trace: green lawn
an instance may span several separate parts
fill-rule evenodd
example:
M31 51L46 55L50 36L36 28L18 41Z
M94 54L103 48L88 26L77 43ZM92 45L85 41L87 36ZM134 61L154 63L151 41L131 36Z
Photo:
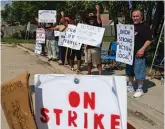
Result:
M1 42L10 44L15 43L13 44L20 43L35 43L35 40L28 40L22 39L18 39L11 37L3 37L5 38L1 39ZM108 42L108 43L113 41L114 39L115 38L110 36L106 36L104 37L103 38L103 42Z
M22 39L18 39L11 37L3 37L5 38L1 39L1 42L9 44L23 43L35 43L35 40L28 40Z
M108 42L108 43L113 41L114 40L114 36L104 36L103 38L103 42Z

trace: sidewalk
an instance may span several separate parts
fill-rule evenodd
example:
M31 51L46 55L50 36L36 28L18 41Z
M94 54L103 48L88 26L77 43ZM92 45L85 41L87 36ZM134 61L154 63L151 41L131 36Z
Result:
M132 98L133 94L134 93L128 93L128 121L138 129L163 129L164 125L164 88L161 84L160 80L154 79L150 80L150 79L148 76L147 78L144 85L145 85L145 95L140 98ZM21 44L16 46L28 52L31 54L35 55L34 53L35 44ZM52 62L51 60L50 64L57 69L64 71L64 73L68 73L71 74L75 73L68 68L68 66L59 66L57 62ZM108 71L103 69L103 75L124 75L125 77L125 70L116 70L112 72L108 72ZM42 60L46 62L47 62L47 58L39 55L36 55L37 56ZM85 66L81 69L83 69L82 74L87 74L87 66ZM93 70L93 74L98 74L97 70L95 67Z

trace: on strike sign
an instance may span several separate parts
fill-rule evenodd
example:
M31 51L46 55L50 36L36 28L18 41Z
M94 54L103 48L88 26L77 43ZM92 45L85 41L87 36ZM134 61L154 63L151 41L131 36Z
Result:
M133 61L134 45L134 25L126 25L118 24L117 27L117 40L118 40L120 44L117 47L116 61L122 62L127 64L132 65Z
M36 95L35 105L36 109L36 118L37 124L39 129L46 129L44 128L51 129L126 129L127 118L126 95L126 77L118 77L96 76L90 76L76 75L57 75L52 74L48 75L35 75ZM121 93L117 91L122 91Z

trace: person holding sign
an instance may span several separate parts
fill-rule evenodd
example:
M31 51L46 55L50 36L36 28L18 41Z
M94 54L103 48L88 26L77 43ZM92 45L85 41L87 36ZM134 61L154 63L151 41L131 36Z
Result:
M66 63L65 64L66 60L68 64L70 64L71 50L72 49L62 46L60 46L60 53L61 63L58 64L61 65L65 65ZM65 27L66 28L62 31L66 31L66 30L68 26L68 24L72 24L72 20L68 17L65 17L65 15L64 11L61 11L61 14L62 18L60 19L60 23L64 25Z
M47 28L47 40L48 54L48 59L49 57L48 61L52 60L52 56L53 57L53 61L57 61L57 57L58 58L56 50L57 50L56 47L55 38L54 34L54 30L59 31L64 31L67 27L67 26L65 23L64 25L60 25L50 26ZM62 18L63 16L63 14L61 13Z
M82 45L80 49L81 50L77 50L73 49L71 51L71 56L70 60L71 70L74 70L74 61L76 55L77 61L77 67L76 72L79 73L80 73L81 60L82 52ZM84 22L82 16L82 15L79 11L76 15L76 19L75 17L73 24L74 22L74 25L77 25L79 23L83 23Z
M143 81L144 81L146 76L145 69L146 68L145 63L146 49L150 46L152 39L152 33L148 25L144 24L143 19L143 15L141 11L139 10L134 10L132 14L132 18L134 25L135 30L134 34L135 36L134 53L134 58L133 65L126 65L126 74L129 78L128 84L127 88L128 92L133 92L134 90L133 85L134 75L137 82L138 86L138 87L135 94L134 93L134 97L139 97L143 95Z
M102 73L101 57L101 50L100 48L88 45L86 46L85 46L87 53L88 58L87 56L88 70L88 74L90 75L91 73L93 64L96 64L98 69L99 75L103 74ZM97 13L95 17L94 13L89 13L88 17L86 19L86 23L89 25L101 27L102 26L102 22L100 16L100 6L98 5L96 5L96 9Z

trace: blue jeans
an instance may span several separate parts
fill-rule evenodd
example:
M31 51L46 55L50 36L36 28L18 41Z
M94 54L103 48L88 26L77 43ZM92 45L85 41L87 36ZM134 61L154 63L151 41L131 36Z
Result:
M138 80L145 80L146 76L146 72L145 61L145 57L141 58L138 58L134 57L133 65L128 65L127 63L126 68L126 73L128 77L134 77L135 75L135 79Z

